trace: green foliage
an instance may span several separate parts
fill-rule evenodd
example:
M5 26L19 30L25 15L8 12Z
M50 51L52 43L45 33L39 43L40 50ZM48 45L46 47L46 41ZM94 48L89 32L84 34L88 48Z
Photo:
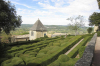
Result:
M61 37L56 37L51 39L49 38L48 37L46 41L46 39L43 41L38 42L36 43L24 45L21 45L11 46L12 48L8 50L7 49L8 55L11 55L13 57L17 57L21 58L24 62L25 63L27 63L25 64L31 66L35 65L33 66L42 65L46 66L58 58L59 54L60 56L61 54L66 52L67 51L75 44L83 37L79 36L73 36L75 37L71 36L69 36L63 40L61 40ZM65 56L64 55L62 59L61 57L59 61L64 61L62 62L66 61L68 61L66 60L69 58ZM52 43L52 45L48 46L46 46L50 44L48 43ZM3 63L7 60L6 58L5 61L3 59L4 62L1 63ZM12 63L13 62L9 62L9 64L8 65ZM10 58L8 59L9 60L10 60ZM66 59L64 58L68 58Z
M46 36L45 34L44 38L48 38L47 34Z
M27 44L31 43L29 44L35 43L46 40L50 40L49 39L51 40L52 38L45 37L41 37L34 40L29 41L31 40L28 41L21 41L8 44L10 46L18 46ZM55 38L54 37L54 39L55 39Z
M84 20L83 16L80 15L74 18L74 17L67 18L69 19L66 19L71 21L71 24L69 24L68 28L72 30L75 30L75 36L78 34L76 34L80 27L84 26L84 22L83 24Z
M41 52L43 49L39 51L39 53L37 55L39 54L39 55L42 55L42 57L40 57L32 61L30 63L32 63L33 65L36 64L36 66L38 65L45 66L57 59L60 54L61 55L62 53L64 53L69 50L73 45L75 45L82 37L81 36L76 36L76 37L74 37L74 39L72 39L72 42L70 42L68 41L68 43L66 44L66 43L62 43L65 44L64 46L60 47L59 46L51 46L52 47L52 49L50 48L52 50L46 51L46 54L44 52ZM49 49L49 47L43 48L46 49L46 50ZM40 54L40 53L42 53L42 54ZM67 39L70 40L70 39ZM53 48L53 47L55 47ZM47 48L47 49L46 48ZM42 54L43 54L43 55ZM36 57L37 57L37 56Z
M58 58L57 60L47 66L63 66L64 64L61 64L70 60L70 58L66 55L64 54L61 54ZM66 66L67 65L65 65L65 66Z
M53 46L61 46L61 44L59 43L53 43Z
M60 62L66 62L70 59L67 55L63 54L59 56L58 59Z
M67 56L71 58L75 58L76 56L79 52L78 51L81 46L85 46L87 42L90 38L90 36L88 36L84 38L83 41L82 41L70 52Z
M83 55L84 51L86 47L87 46L83 46L79 48L79 53L80 59Z
M87 30L89 34L92 32L93 28L91 27L90 26Z
M86 36L88 37L85 37L83 41L72 50L68 55L63 55L65 54L60 55L57 60L48 65L49 66L74 66L76 62L77 62L79 58L75 58L78 53L79 53L80 57L82 56L84 51L86 47L87 46L83 46L86 45L87 42L90 38L90 36Z
M75 66L73 65L77 62L78 58L74 58L72 59L70 58L66 55L63 54L59 56L57 60L47 66ZM63 61L62 62L62 60L63 60Z
M98 38L100 35L100 31L98 31L97 34Z
M92 26L94 25L99 26L100 22L100 13L94 12L91 16L90 14L89 21L89 25ZM99 29L100 29L100 28L99 27Z
M91 37L96 33L91 33L93 34L88 34L82 35L83 37L84 38L88 36L92 36Z
M63 62L59 65L62 66L74 66L75 64L78 60L78 58L74 58L70 59L70 60L66 62Z
M52 63L47 66L60 66L60 65L59 61L56 61Z
M1 5L0 10L0 33L2 30L6 32L4 33L8 33L6 34L10 33L10 31L15 29L15 28L20 26L22 22L21 17L22 16L17 16L16 13L15 6L10 3L9 1L7 2L3 0L1 0L0 3L1 4L0 7ZM1 28L2 28L2 29L1 30Z
M20 65L18 66L22 65L25 65L22 59L18 57L13 57L13 58L5 61L0 65L3 66L13 66Z
M2 36L1 41L1 42L6 43L10 43L9 39L10 40L12 40L8 38L11 38L11 34L6 34L5 32L1 32L1 38Z

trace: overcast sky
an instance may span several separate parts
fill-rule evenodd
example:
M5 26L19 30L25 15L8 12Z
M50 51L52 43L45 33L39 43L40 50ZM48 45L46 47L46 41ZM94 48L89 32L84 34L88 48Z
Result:
M11 3L15 5L16 9L18 15L22 16L22 22L23 20L22 24L33 24L37 21L38 17L44 25L66 25L70 23L70 21L65 20L70 17L81 15L85 17L85 19L87 19L88 20L89 16L94 12L100 12L100 10L98 8L97 0L10 0L9 1L11 1ZM88 21L87 21L86 20L85 25L88 25ZM7 2L9 0L6 0Z

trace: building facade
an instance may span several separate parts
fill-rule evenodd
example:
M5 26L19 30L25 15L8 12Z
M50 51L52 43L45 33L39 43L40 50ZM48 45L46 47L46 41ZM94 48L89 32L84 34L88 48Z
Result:
M94 31L95 33L98 29L98 26L94 26Z
M33 40L37 38L44 37L46 34L47 36L47 30L44 26L39 19L38 19L32 27L31 29L30 27L29 36L29 40Z

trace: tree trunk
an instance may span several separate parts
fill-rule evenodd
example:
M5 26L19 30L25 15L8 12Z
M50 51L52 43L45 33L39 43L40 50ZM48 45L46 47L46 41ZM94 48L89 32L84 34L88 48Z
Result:
M77 34L77 30L75 30L75 37Z

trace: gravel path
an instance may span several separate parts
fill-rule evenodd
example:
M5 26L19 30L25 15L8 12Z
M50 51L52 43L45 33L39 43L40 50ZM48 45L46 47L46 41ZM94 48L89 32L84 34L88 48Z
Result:
M97 37L95 48L94 54L94 58L93 61L92 66L100 66L100 37Z
M83 39L81 39L78 43L74 45L71 49L66 52L65 55L66 55L76 47Z

